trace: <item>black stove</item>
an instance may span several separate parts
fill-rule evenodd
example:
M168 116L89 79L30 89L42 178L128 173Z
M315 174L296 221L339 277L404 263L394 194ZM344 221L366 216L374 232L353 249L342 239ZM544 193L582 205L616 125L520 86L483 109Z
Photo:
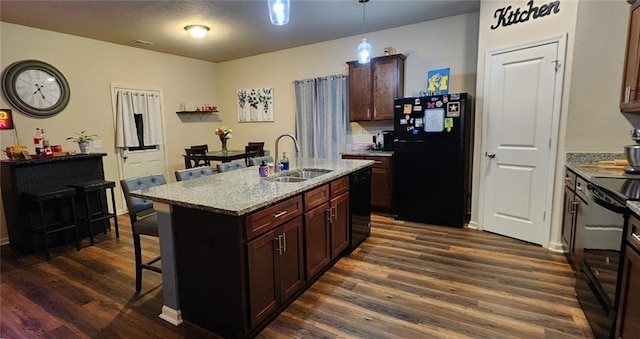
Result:
M597 177L591 178L591 182L600 188L605 190L612 194L619 202L624 204L628 200L640 200L640 178L625 178L619 177L615 178L609 177Z

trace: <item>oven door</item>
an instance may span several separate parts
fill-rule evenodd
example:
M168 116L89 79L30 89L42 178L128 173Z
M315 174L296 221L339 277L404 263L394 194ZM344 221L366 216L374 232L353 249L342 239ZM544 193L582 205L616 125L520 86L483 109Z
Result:
M576 225L576 255L579 261L576 279L576 293L584 312L594 332L598 338L608 338L612 332L615 319L616 301L621 259L621 251L623 243L626 209L625 205L617 200L606 190L589 183L586 192L586 201L584 214Z

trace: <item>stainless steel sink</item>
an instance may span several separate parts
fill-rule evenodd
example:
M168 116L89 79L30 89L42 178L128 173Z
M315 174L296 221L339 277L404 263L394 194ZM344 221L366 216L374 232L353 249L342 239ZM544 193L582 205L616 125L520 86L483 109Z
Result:
M282 172L273 177L269 177L266 179L270 181L285 182L301 182L310 179L332 172L332 170L324 169L305 168L291 171Z
M308 180L308 178L293 177L287 176L279 176L275 177L266 179L272 181L285 182L302 182Z

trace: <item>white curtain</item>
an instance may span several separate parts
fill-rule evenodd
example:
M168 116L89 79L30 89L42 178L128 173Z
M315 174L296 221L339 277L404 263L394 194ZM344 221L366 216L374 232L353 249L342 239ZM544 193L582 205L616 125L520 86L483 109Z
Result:
M295 81L294 85L296 102L296 136L300 143L302 157L319 158L327 158L338 159L345 146L347 126L347 77L343 75L334 75L325 77Z
M139 143L135 120L135 114L140 114L142 117L142 127L143 141L145 146L160 145L161 137L161 115L160 99L158 95L153 93L117 90L116 95L116 147L122 148L142 146Z

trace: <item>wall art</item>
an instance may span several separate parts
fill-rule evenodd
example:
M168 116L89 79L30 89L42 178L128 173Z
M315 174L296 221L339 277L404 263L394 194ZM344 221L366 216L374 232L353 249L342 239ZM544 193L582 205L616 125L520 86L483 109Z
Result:
M238 122L257 122L274 121L273 102L273 87L268 88L246 89L237 91L238 105Z

